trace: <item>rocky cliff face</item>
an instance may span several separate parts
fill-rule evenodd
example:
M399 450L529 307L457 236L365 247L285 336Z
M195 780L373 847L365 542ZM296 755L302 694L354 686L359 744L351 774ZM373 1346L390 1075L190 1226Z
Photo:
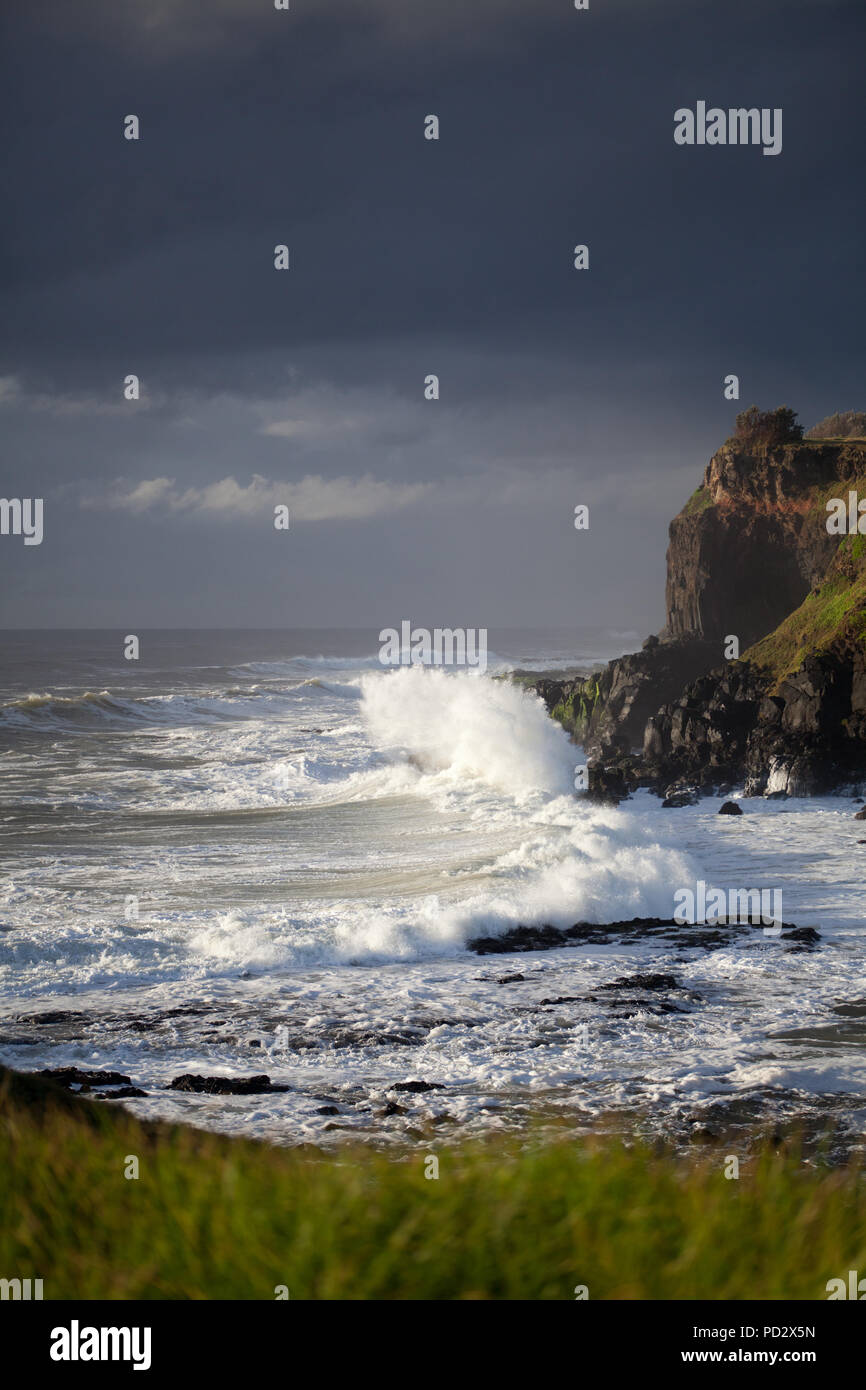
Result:
M770 674L748 663L737 662L702 677L646 721L642 765L644 779L669 791L686 785L708 790L725 784L742 783L746 795L808 795L825 793L866 776L866 667L862 654L832 650L808 656L799 670L776 687Z
M734 437L712 456L700 487L671 524L667 559L666 624L659 638L648 638L642 651L616 660L588 680L537 685L549 708L583 744L590 761L591 787L602 794L619 793L639 781L661 788L688 783L702 788L741 781L749 794L819 792L866 773L866 537L828 534L826 499L856 491L866 498L866 440L854 438L749 445ZM745 660L724 662L725 640L736 635Z
M674 700L687 684L718 661L719 644L690 639L661 643L657 637L649 637L642 650L611 662L595 676L563 682L541 680L534 686L553 713L584 747L588 755L607 756L614 752L624 753L641 746L647 721L664 703Z
M832 442L805 441L762 449L747 449L733 439L715 453L707 467L702 485L670 525L666 593L667 622L663 636L678 638L696 637L721 643L728 634L739 636L741 651L763 637L796 608L825 573L838 547L838 537L827 534L823 497L837 486L846 496L849 484L866 474L866 444L858 441Z

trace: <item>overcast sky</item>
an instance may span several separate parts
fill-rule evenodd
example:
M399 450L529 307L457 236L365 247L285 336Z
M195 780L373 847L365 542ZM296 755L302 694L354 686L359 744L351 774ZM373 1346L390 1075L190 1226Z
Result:
M666 529L745 405L793 405L807 426L835 409L864 409L864 0L591 0L588 12L560 0L293 0L287 13L262 0L31 0L5 19L0 66L5 156L0 358L1 495L45 498L43 544L0 536L0 625L28 626L390 626L405 617L427 626L602 626L649 631L662 625ZM783 108L783 151L775 158L754 147L680 147L673 142L675 109L707 105ZM740 375L740 403L723 399L726 374ZM142 400L124 401L124 377L140 376ZM576 503L590 505L590 531L574 531ZM590 246L590 269L573 269L575 244ZM274 270L274 245L289 246L290 270ZM290 530L274 529L274 506L290 506ZM427 374L440 376L440 400L423 399ZM126 115L140 117L140 140L124 139ZM423 138L428 114L440 118L439 141Z

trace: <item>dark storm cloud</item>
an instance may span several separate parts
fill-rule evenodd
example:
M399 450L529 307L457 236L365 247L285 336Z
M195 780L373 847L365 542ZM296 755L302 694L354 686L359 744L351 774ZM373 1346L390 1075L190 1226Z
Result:
M279 622L285 550L262 559L253 512L284 485L319 511L312 539L293 532L292 554L314 593L309 622L365 621L393 593L449 606L478 602L473 621L659 623L666 524L732 422L721 378L737 371L747 403L792 403L809 423L832 409L862 406L863 350L856 306L862 283L864 124L855 61L865 29L862 5L825 0L784 3L643 4L596 0L581 14L562 0L301 4L284 13L242 0L59 4L38 0L7 24L4 82L11 215L4 221L0 408L13 484L22 471L67 510L26 567L6 546L0 560L29 597L23 622L105 615L106 574L118 558L131 577L117 604L136 602L155 623L172 610L172 590L194 591L219 526L236 525L237 573L212 573L198 619L216 624L253 606L260 621ZM698 100L784 108L784 151L774 160L753 149L679 149L672 143L674 109ZM599 532L575 549L571 507L597 498ZM146 398L136 407L120 399L126 373L140 374ZM140 142L122 139L122 118L133 111L143 122ZM590 244L590 272L572 269L574 243ZM443 399L423 402L423 378L439 373ZM292 270L273 270L275 243L291 246ZM428 111L443 122L438 144L421 136ZM594 613L575 613L591 572Z

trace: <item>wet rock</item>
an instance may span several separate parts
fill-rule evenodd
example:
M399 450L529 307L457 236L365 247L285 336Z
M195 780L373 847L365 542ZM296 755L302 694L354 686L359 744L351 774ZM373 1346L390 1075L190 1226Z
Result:
M18 1021L40 1024L49 1024L85 1021L88 1017L87 1013L59 1010L18 1016Z
M682 987L675 977L669 974L659 973L648 973L625 977L621 977L614 981L598 987L603 990L628 989L633 988L647 990L677 989Z
M720 807L719 815L730 815L739 816L743 814L742 809L737 802L727 801Z
M328 1105L317 1108L314 1114L324 1116L331 1116L338 1115L341 1113L338 1107L333 1105Z
M854 818L856 820L866 820L866 807L864 809L855 813Z
M124 1086L110 1092L93 1092L93 1099L109 1100L146 1097L148 1093L135 1086Z
M403 1115L407 1113L405 1109L393 1101L389 1101L379 1113L379 1117L386 1118L396 1115Z
M532 926L519 926L498 937L476 938L468 942L468 947L480 955L547 949L564 944L564 934L561 930L550 925Z
M820 934L814 929L806 927L783 930L780 939L788 945L787 954L812 952L817 944L821 939Z
M629 791L624 770L614 765L600 765L594 764L589 766L589 785L587 794L589 799L600 804L617 805L629 796Z
M169 1088L178 1091L218 1095L239 1094L263 1094L290 1091L290 1086L272 1083L266 1074L235 1078L219 1077L209 1077L193 1074L184 1074L173 1079Z
M662 802L662 808L680 808L697 804L698 796L695 792L689 791L681 791L677 792L673 792L665 796Z
M131 1085L131 1078L118 1072L106 1071L88 1071L73 1067L65 1068L41 1069L38 1074L68 1088L78 1084L83 1090L95 1085Z
M439 1083L431 1083L419 1080L413 1080L411 1081L396 1083L387 1089L391 1091L414 1093L420 1093L445 1089L444 1085Z
M635 918L630 920L606 924L578 923L568 928L562 929L547 925L529 927L522 925L512 929L498 937L474 938L467 943L468 949L482 955L497 953L513 953L560 948L575 944L595 946L609 944L618 936L639 937L665 933L674 930L682 932L682 926L669 919L651 918Z
M517 982L521 982L525 980L525 975L518 973L497 977L496 982L499 985Z
M373 1046L417 1046L423 1039L425 1030L420 1027L408 1027L400 1031L392 1030L346 1029L334 1034L328 1041L333 1048L353 1048ZM435 1023L429 1026L439 1026Z
M820 933L814 929L809 927L801 927L787 930L782 932L782 939L786 941L796 941L802 943L813 944L821 940Z
M740 920L727 921L724 917L707 923L690 924L662 918L636 918L604 924L578 923L562 930L548 924L534 927L518 926L498 937L481 937L467 941L467 948L481 955L497 953L503 954L581 946L597 946L619 941L661 940L678 947L712 949L727 945L738 936L747 934L749 929L764 926L759 916ZM793 923L781 923L784 930L792 929Z

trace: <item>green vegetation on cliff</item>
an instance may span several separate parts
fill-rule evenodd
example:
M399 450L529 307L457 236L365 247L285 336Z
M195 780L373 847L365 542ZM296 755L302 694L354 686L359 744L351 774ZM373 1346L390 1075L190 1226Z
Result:
M743 653L743 659L754 663L772 674L777 684L800 668L806 657L828 651L861 647L866 651L866 535L846 535L840 541L838 551L825 579L777 628Z
M551 715L579 740L585 735L593 712L602 698L598 675L589 677L584 681L579 683L565 698L557 703L551 711Z
M714 505L709 489L702 483L689 498L683 509L683 515L694 515L702 513Z

